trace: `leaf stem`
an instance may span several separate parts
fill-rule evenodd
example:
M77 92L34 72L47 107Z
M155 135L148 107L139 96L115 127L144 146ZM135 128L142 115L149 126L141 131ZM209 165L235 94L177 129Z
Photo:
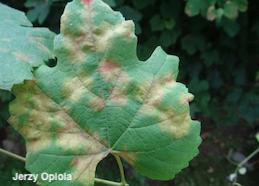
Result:
M0 148L0 154L3 154L8 156L14 158L23 162L26 162L26 158L21 156L8 151L4 149ZM101 183L112 186L128 186L128 184L122 183L124 182L120 183L111 181L98 178L93 179L96 181L94 182ZM124 179L125 181L125 176ZM121 165L122 167L122 164Z
M95 182L100 183L101 183L112 186L124 186L123 183L115 182L102 179L96 178L95 177ZM128 186L128 184L124 185L127 186Z
M0 153L1 153L8 156L21 161L25 162L27 160L23 157L8 151L1 148L0 149Z
M121 179L122 186L127 186L128 185L126 181L124 170L122 162L119 156L114 154L113 154L116 160L120 171Z

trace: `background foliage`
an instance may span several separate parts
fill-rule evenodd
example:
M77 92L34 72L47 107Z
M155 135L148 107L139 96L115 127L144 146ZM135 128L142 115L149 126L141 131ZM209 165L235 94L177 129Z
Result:
M127 170L129 180L132 185L181 185L186 186L215 185L230 185L226 177L236 168L225 158L228 154L231 159L239 162L258 145L254 137L259 128L258 120L259 112L259 13L259 1L253 0L188 0L184 1L174 0L163 1L159 0L104 0L113 8L122 12L126 19L132 19L136 25L136 33L139 38L138 54L140 59L148 58L156 46L160 45L169 53L179 56L181 60L179 81L186 83L191 91L196 97L191 106L193 117L202 121L203 125L203 135L204 142L201 147L201 154L192 162L190 167L181 174L172 182L156 182L146 180L129 168ZM67 1L63 0L2 0L0 1L25 12L34 25L48 27L55 32L59 33L59 20ZM7 92L0 91L0 135L1 145L20 154L24 153L23 143L19 144L15 143L20 138L9 126L7 121L8 115L8 103L13 97ZM248 170L247 175L241 177L240 182L244 185L257 185L258 179L258 159L254 158L247 166ZM1 156L0 161L0 175L12 174L17 169L24 171L19 163L14 162ZM113 160L109 158L106 162L99 166L99 175L107 178L116 179L118 175L116 171L112 171L108 174L102 175L102 170L111 165ZM2 167L7 162L13 162L6 168Z

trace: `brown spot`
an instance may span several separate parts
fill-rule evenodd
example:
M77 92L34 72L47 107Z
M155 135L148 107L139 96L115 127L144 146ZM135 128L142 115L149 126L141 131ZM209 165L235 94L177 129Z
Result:
M91 109L92 108L96 111L100 111L105 107L105 103L104 100L101 99L97 97L93 99L92 98L90 105L91 105Z
M71 162L71 166L78 166L80 162L80 159L77 157L75 157Z
M122 104L125 104L127 101L127 97L123 91L121 87L120 89L119 85L118 87L114 88L113 92L111 94L109 100L110 98L110 101Z
M17 60L25 62L28 62L29 60L28 56L22 53L18 52L16 54L15 52L15 56Z
M171 74L167 75L166 75L163 80L164 82L169 83L173 81L174 81L174 80Z
M134 165L134 163L135 163L137 158L135 154L128 152L120 152L119 155L125 159L125 161L126 159L128 163L132 165Z
M108 60L106 61L100 65L99 69L101 73L104 73L116 70L120 67L119 66L110 60Z
M120 95L112 95L110 99L113 101L119 102L119 101L124 99L124 96Z
M112 81L116 79L116 77L117 79L120 72L120 68L119 65L118 65L110 60L108 60L103 62L102 62L99 67L98 70L100 74L104 79L104 80L108 81Z

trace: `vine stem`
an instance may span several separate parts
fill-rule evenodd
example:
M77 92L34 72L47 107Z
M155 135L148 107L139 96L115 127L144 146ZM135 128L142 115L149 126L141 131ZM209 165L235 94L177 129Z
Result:
M252 158L258 153L259 153L259 147L255 150L241 162L237 165L235 172L235 174L238 175L238 173L239 169L243 167L243 165L244 165ZM237 175L235 179L233 185L238 186L239 186L241 185L237 183L237 182Z
M115 154L113 154L116 160L120 171L121 179L122 186L128 186L127 182L126 181L124 170L122 162L119 156Z
M1 148L0 149L0 153L4 154L15 159L25 162L27 160L23 157L8 151Z
M124 186L123 183L115 182L102 179L96 178L95 177L95 182L100 183L101 183L112 186ZM127 186L128 186L128 184L124 185Z
M95 182L100 183L101 183L112 186L128 186L128 184L127 183L122 181L121 183L117 182L115 182L103 179L98 178L94 178ZM24 162L26 162L26 158L21 156L8 151L4 149L0 148L0 154L3 154L18 160ZM121 172L121 168L122 166L123 175L122 180L126 180L125 179L124 173L121 161L119 157L118 156L121 165L119 165L120 169ZM116 159L117 161L117 158Z
M239 169L241 167L253 157L258 153L259 153L259 147L254 151L246 158L240 163L238 165Z

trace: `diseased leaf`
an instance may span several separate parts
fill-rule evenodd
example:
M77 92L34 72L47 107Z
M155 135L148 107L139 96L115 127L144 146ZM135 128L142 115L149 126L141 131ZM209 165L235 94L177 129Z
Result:
M1 68L0 79L0 89L10 90L14 84L22 83L26 79L34 79L31 72L33 67L36 67L40 65L46 60L53 57L52 51L51 51L54 35L54 34L47 29L43 28L33 28L31 23L27 19L23 13L2 4L0 4L0 16L1 20L0 25L0 64Z
M164 29L165 25L164 24L164 20L158 15L156 15L152 17L150 21L150 24L152 31L160 31Z
M43 65L35 71L35 82L28 81L23 85L16 86L14 90L16 98L10 107L11 116L10 123L25 137L27 144L26 168L33 173L47 172L52 173L71 173L74 181L56 181L52 183L45 182L41 185L58 185L89 186L94 184L95 170L98 163L110 153L118 155L130 164L143 175L153 179L166 180L171 179L188 164L188 163L198 152L197 148L201 141L199 134L200 130L199 122L191 120L189 112L189 103L193 98L184 85L176 81L178 70L178 60L176 56L167 55L161 48L157 48L151 57L145 62L139 61L136 55L137 39L134 33L134 25L132 21L125 21L121 14L113 11L100 0L75 0L66 6L61 22L61 32L55 39L54 48L58 61L56 66L52 68Z

